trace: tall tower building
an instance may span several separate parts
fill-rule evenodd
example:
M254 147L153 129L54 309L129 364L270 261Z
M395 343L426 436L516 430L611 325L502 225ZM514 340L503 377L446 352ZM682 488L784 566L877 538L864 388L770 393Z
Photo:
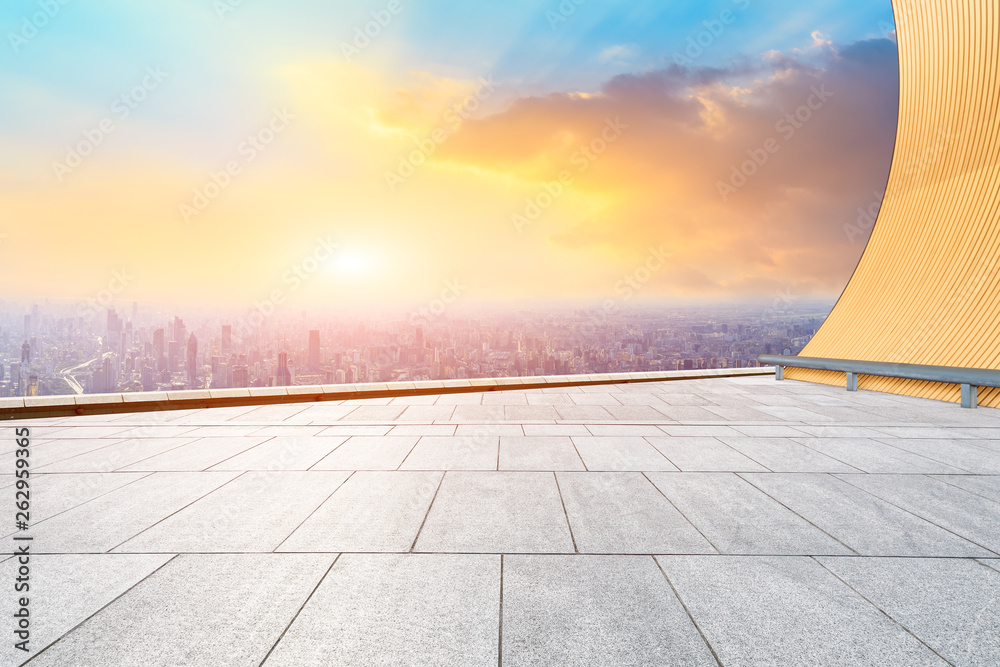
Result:
M21 360L22 364L30 362L31 352L31 347L28 341L26 339L22 345L21 352Z
M177 366L180 344L175 340L169 340L167 346L167 369L172 373L177 371Z
M187 348L187 368L188 386L193 389L197 387L197 360L198 342L196 336L192 333L188 339Z
M232 325L222 325L222 334L221 351L223 355L231 354L232 349Z
M230 386L240 388L249 386L249 379L248 370L245 365L237 365L232 368L233 374L233 378Z
M165 349L165 340L164 329L161 328L154 331L153 338L153 346L154 368L159 371L163 370L165 366L165 359L164 355Z
M107 315L106 330L110 339L113 341L117 339L118 335L123 329L123 322L114 309L107 309Z
M316 373L320 367L320 334L319 330L309 330L308 362L309 370Z
M291 375L288 369L287 362L287 353L281 352L278 356L278 367L275 378L275 386L291 386Z
M171 336L171 340L177 341L182 345L187 338L186 328L182 319L176 316L175 317L173 323L173 335Z
M141 380L143 391L152 391L156 389L156 385L155 381L153 368L146 364L141 371Z

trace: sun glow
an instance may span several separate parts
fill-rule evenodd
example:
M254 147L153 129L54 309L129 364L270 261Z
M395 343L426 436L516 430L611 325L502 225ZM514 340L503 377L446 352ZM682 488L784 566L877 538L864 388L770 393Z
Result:
M357 251L351 250L346 250L332 259L330 264L335 273L344 275L355 276L370 272L373 266L371 258Z

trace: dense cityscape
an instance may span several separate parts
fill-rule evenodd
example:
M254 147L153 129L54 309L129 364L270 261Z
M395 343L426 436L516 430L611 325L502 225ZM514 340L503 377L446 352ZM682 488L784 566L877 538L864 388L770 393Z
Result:
M549 309L435 314L424 312L380 319L312 315L228 318L206 313L176 315L173 310L133 303L129 309L71 305L0 303L0 397L217 388L357 383L413 380L648 371L756 366L759 353L796 354L809 340L829 313L830 302L776 302L772 304L719 305L636 309Z

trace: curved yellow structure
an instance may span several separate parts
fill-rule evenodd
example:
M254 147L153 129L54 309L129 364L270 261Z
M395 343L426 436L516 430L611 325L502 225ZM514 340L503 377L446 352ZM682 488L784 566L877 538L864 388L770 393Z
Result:
M802 352L802 356L1000 369L1000 2L996 0L893 0L900 60L900 102L896 145L887 188L873 233L853 277L825 323ZM859 377L859 388L958 402L958 385L866 376ZM845 386L844 373L787 368L786 378ZM981 389L978 404L1000 408L1000 389Z

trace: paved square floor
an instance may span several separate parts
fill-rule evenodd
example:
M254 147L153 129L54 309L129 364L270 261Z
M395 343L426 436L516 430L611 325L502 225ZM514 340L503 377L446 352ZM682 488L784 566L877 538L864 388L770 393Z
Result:
M60 665L463 665L1000 665L1000 411L759 377L744 377L32 420L3 426L0 442L0 490L14 499L14 426L32 429L31 654L0 648L1 664ZM0 562L0 612L11 626L18 563L8 556ZM7 534L4 551L14 551L13 534Z

